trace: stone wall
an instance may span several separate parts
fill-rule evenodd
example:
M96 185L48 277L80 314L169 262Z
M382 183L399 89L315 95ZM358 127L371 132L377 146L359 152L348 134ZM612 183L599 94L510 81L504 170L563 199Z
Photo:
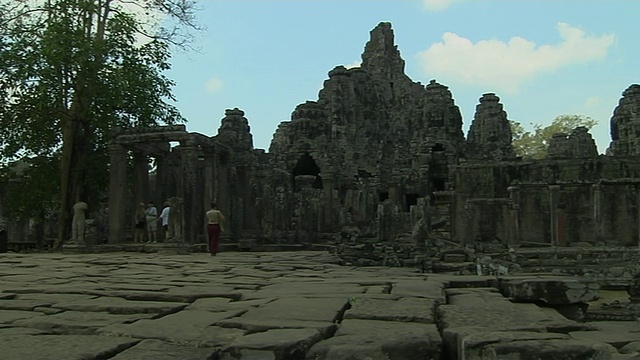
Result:
M594 244L621 245L631 246L638 244L638 190L640 171L640 164L636 159L601 156L597 158L556 161L522 162L505 162L486 164L462 164L454 167L456 195L456 205L453 211L457 226L454 231L454 239L466 243L474 237L486 238L499 238L503 244L546 244L562 246L583 242Z

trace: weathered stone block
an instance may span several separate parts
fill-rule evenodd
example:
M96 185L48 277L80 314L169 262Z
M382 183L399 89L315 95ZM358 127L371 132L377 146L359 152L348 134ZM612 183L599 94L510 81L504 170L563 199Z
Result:
M508 279L500 282L499 288L503 295L514 300L521 301L542 301L551 304L561 304L584 303L595 300L599 298L597 291L599 287L597 283L590 281L571 278L559 278L557 279L527 279L523 280L513 279Z
M306 360L377 360L400 359L419 359L430 360L441 359L441 349L442 341L435 325L388 321L348 319L343 321L338 331L334 337L319 342L310 349L306 356Z

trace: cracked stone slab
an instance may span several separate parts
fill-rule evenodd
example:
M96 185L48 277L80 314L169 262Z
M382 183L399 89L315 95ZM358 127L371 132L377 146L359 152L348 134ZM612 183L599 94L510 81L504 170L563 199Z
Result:
M335 333L337 326L335 323L327 322L284 319L266 318L256 318L234 317L234 318L222 320L216 323L217 326L232 328L238 328L246 330L250 333L262 332L274 329L295 329L306 328L318 330L324 337L328 337Z
M471 327L468 332L462 330L457 334L456 345L456 349L448 349L449 353L460 358L468 358L470 359L482 356L485 347L495 344L522 341L560 340L570 340L569 336L565 334L539 332L517 331L479 331Z
M113 324L119 324L128 323L153 316L153 314L128 314L124 315L112 314L105 312L90 312L66 311L57 314L30 318L16 321L11 325L34 328L56 334L90 335L95 333L97 329Z
M570 332L569 335L573 338L579 340L608 343L619 349L632 342L640 340L640 322L636 321L604 321L592 323L597 329L593 331L584 331Z
M240 301L231 301L231 299L225 298L203 298L195 301L184 309L187 310L204 310L212 312L218 312L223 311L243 309L247 310L264 305L276 300L278 298L270 298Z
M57 335L12 335L8 336L0 336L0 347L4 359L12 359L47 360L55 359L78 360L108 358L136 344L140 340L127 338L84 335L69 335L65 336Z
M15 327L11 326L13 327L0 327L0 337L4 336L17 335L38 335L49 334L45 331L31 328L21 327Z
M245 330L218 327L212 325L222 320L240 315L245 311L238 310L223 312L210 312L199 310L184 310L177 313L168 315L157 319L143 319L130 324L117 324L106 326L98 330L99 334L117 335L148 339L157 339L175 343L196 345L209 347L227 343L244 334Z
M546 279L539 278L525 279L505 279L499 283L500 290L505 296L518 301L543 301L549 304L565 304L584 303L598 299L599 284L595 282L586 280L567 277L568 278Z
M181 346L154 339L148 339L143 341L130 348L125 350L114 357L110 358L112 360L174 360L178 359L183 360L212 360L217 352L217 350L210 348L201 348Z
M428 324L371 320L348 319L342 322L334 337L318 342L307 352L306 359L311 360L377 360L400 359L419 359L432 360L441 359L441 351L442 341L435 324Z
M507 332L530 334L528 333L564 332L591 329L591 325L566 319L551 309L542 309L533 304L521 303L512 303L493 288L486 288L460 289L447 289L449 304L439 306L436 311L440 319L443 341L448 353L458 357L459 346L468 336L477 336L481 337L485 334Z
M333 323L338 318L340 314L348 305L348 298L336 297L338 298L318 298L296 297L283 297L257 308L250 309L243 316L244 319L282 319L312 321L316 321Z
M220 359L224 360L275 359L273 360L296 359L304 359L305 355L310 347L322 339L322 335L317 330L311 329L276 329L263 332L246 335L238 338L222 350Z
M551 339L549 340L535 340L504 342L490 344L484 347L470 358L493 359L502 359L506 358L521 359L561 359L572 360L595 359L612 359L614 355L618 354L617 350L609 344L569 339Z
M14 310L0 310L0 324L10 324L18 320L41 316L45 316L41 313L32 311Z
M307 281L303 282L293 282L279 283L263 287L259 293L268 294L266 297L271 297L286 294L303 296L308 295L313 295L334 296L338 295L343 296L356 296L366 291L366 288L357 284L330 283L318 281L316 282Z
M429 280L425 279L423 280L404 280L393 283L391 294L403 297L421 297L434 299L440 303L446 303L445 286L443 281Z
M38 302L50 303L54 304L59 302L68 301L87 300L94 299L98 296L93 295L73 294L57 293L59 294L45 293L47 294L35 293L28 294L21 294L15 299L22 300Z
M0 300L0 310L17 310L32 311L38 307L45 307L50 306L55 303L52 301L25 300L25 299L14 299L10 300Z
M351 308L346 311L343 319L383 320L390 321L419 322L417 323L435 323L434 313L437 303L435 300L426 298L401 298L397 300L389 300L366 298L357 298L351 299Z
M93 299L62 302L56 303L53 307L66 310L78 311L97 312L105 311L114 314L160 313L175 312L189 305L187 303L173 302L147 301L134 301L116 297L100 297Z
M172 288L166 292L143 291L105 290L97 290L93 292L103 297L108 297L121 298L127 300L140 301L163 302L189 303L201 298L207 298L222 297L234 300L239 300L243 295L232 288L217 290L194 288Z
M640 358L640 340L636 340L636 341L630 343L621 348L619 351L622 354L631 354L638 355Z

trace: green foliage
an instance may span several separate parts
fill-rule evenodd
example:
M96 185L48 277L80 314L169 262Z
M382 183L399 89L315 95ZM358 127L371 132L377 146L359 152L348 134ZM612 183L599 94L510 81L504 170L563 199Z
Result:
M33 218L40 220L49 216L57 209L58 205L59 177L50 176L58 172L59 164L59 158L42 156L11 163L1 174L0 185L4 190L4 204L7 209L6 217L14 219L24 219Z
M170 49L172 45L185 43L179 32L150 22L148 14L162 14L165 23L192 26L194 2L190 0L157 1L153 0L0 0L0 163L5 179L13 178L8 164L19 160L29 165L24 181L39 189L25 202L36 208L38 201L46 202L50 196L41 192L54 191L56 183L58 192L62 191L64 205L73 194L85 196L106 188L108 179L106 148L111 128L168 124L185 121L171 102L175 100L171 91L174 83L162 73L169 69ZM50 167L52 159L62 160L62 166ZM36 176L36 169L46 170L47 177ZM15 202L15 213L24 213ZM61 188L60 178L68 185ZM139 14L131 9L143 9Z
M524 158L541 159L546 156L549 143L554 134L561 133L569 133L577 127L583 126L590 129L597 124L597 121L587 116L579 115L560 115L553 120L551 124L545 127L539 124L532 124L533 131L527 131L520 122L511 121L512 140L512 144L517 155Z

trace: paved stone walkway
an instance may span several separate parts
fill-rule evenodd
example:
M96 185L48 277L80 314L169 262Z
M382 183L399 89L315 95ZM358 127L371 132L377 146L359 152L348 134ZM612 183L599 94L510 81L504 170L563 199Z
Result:
M204 254L183 255L126 253L86 254L0 254L0 359L56 360L93 359L139 360L190 359L314 360L493 359L523 359L524 353L541 359L631 359L640 346L640 326L630 327L628 323L616 325L621 335L617 337L603 328L566 319L553 310L507 300L494 288L485 286L492 278L421 274L412 269L374 267L358 268L339 266L337 259L327 252L221 253L214 258ZM541 282L552 282L562 295L544 301L576 302L590 299L594 293L589 286L571 279L505 278L506 290L511 298L528 297ZM604 331L611 341L598 339Z

